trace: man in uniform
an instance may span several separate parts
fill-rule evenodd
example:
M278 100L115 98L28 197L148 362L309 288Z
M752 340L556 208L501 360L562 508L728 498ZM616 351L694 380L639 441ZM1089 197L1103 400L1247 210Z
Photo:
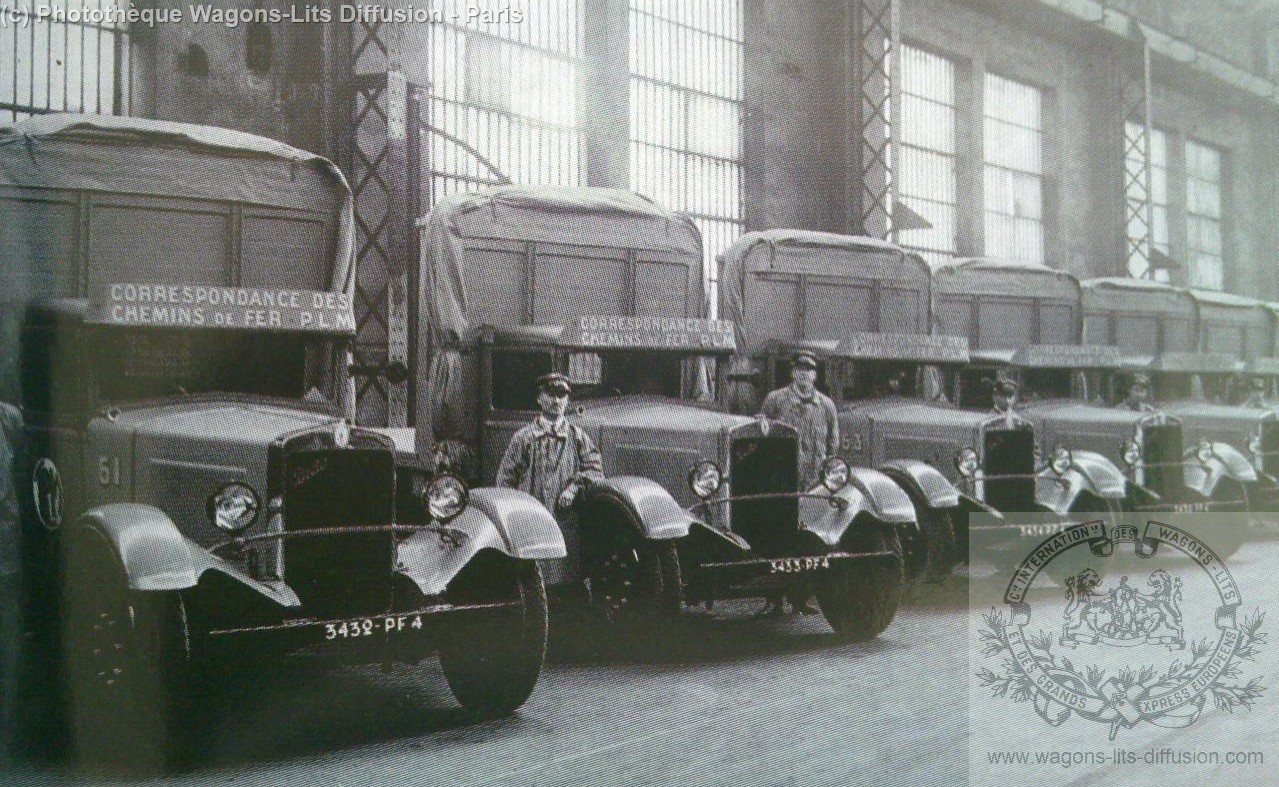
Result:
M1248 379L1247 392L1241 406L1251 408L1268 408L1268 404L1266 400L1266 381L1264 377L1258 376L1252 376Z
M551 373L538 378L536 382L539 414L532 423L518 430L512 438L499 465L497 476L497 486L522 490L537 498L560 521L570 561L575 561L579 541L572 510L582 486L590 481L603 479L601 455L585 431L567 422L565 416L571 391L569 379L561 373Z
M1150 380L1148 375L1139 372L1131 375L1129 379L1125 397L1121 402L1119 406L1124 409L1142 413L1154 412L1155 408L1150 402Z
M798 430L798 479L802 490L806 491L819 483L821 466L826 458L835 454L839 443L839 428L836 410L833 400L816 389L817 363L815 355L801 351L792 358L791 385L769 392L763 403L761 416L784 423ZM790 599L793 609L802 614L812 614L818 611L807 602L813 592L808 583L799 581L785 597ZM784 597L770 595L764 614L775 615L784 613Z
M1017 381L1009 375L1000 372L996 377L992 389L992 406L995 413L1004 416L1010 426L1014 415L1014 409L1019 388Z
M818 484L822 462L829 456L834 455L839 444L839 428L835 404L828 396L816 390L817 362L813 354L801 351L792 358L791 385L770 392L762 403L761 414L766 418L784 423L797 429L799 440L799 481L804 491Z

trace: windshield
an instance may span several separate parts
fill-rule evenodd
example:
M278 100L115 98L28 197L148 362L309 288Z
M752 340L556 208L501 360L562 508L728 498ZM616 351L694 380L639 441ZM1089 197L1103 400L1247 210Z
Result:
M910 397L925 396L931 400L944 399L944 393L935 368L911 362L889 361L860 361L847 364L841 387L842 398L846 401L854 401L896 396Z
M628 351L595 353L585 352L569 353L568 374L574 386L574 395L578 400L631 395L646 395L702 401L709 401L710 380L714 378L714 360L712 356L688 355L660 352L643 352Z
M1225 403L1228 399L1228 381L1221 376L1192 373L1179 373L1166 372L1155 376L1154 380L1155 396L1158 401L1188 400Z
M97 348L93 354L98 394L103 399L120 401L202 393L230 393L336 402L335 363L342 341L331 337L210 331L200 332L129 328L104 330L96 334Z
M958 388L957 403L960 408L971 410L988 410L992 408L994 386L997 376L996 369L987 367L965 368L956 375L958 379Z

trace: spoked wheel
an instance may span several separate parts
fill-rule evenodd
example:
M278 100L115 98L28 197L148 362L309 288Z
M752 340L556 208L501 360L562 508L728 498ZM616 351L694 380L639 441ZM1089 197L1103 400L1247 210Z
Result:
M109 547L82 546L68 590L67 664L71 681L69 710L75 747L83 760L159 770L173 765L187 717L191 656L186 610L180 595L174 592L142 592L129 590L120 564Z
M902 551L898 534L889 528L883 528L866 534L858 540L861 549L890 551L894 559L883 563L831 571L821 576L817 586L817 597L823 614L840 641L859 642L873 639L885 630L895 617L902 591Z
M683 599L682 579L676 544L669 540L653 541L627 535L617 536L589 571L592 603L610 623L630 629L667 624L673 621L681 611Z
M455 697L464 708L483 718L492 718L508 715L524 704L533 691L540 674L546 651L548 625L546 593L540 569L535 561L480 555L468 570L457 593L449 595L453 604L516 602L508 606L460 612L448 622L440 643L440 660L446 680Z

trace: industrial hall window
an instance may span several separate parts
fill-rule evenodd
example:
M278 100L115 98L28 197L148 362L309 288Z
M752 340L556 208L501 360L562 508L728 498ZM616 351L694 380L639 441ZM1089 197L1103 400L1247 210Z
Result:
M742 155L741 125L743 94L743 11L739 0L632 0L630 7L630 164L632 189L672 209L690 213L703 234L706 274L711 283L709 294L714 301L716 258L744 229L741 192Z
M9 23L0 27L0 123L14 121L38 113L65 111L104 114L129 114L128 40L126 14L129 0L56 0L45 3L31 3L24 0L0 0L0 17Z
M431 24L429 45L430 89L425 99L424 120L437 132L421 137L427 164L425 197L431 205L442 196L504 182L541 185L580 185L584 182L583 141L578 112L583 45L582 0L541 0L536 11L519 22L470 20L462 0L437 0L431 6L442 11Z
M1037 262L1044 261L1042 197L1043 163L1042 94L1037 88L987 73L985 79L984 102L984 217L985 253L989 256Z
M1125 152L1125 197L1127 201L1128 269L1130 276L1140 278L1150 275L1149 254L1147 248L1147 204L1149 208L1150 238L1154 250L1164 255L1170 255L1169 224L1169 181L1167 136L1163 131L1152 129L1150 139L1150 187L1147 191L1143 163L1143 153L1139 145L1128 146ZM1140 140L1144 132L1140 125L1128 122L1125 136L1126 140ZM1167 267L1154 266L1153 278L1159 281L1168 281Z
M1189 256L1189 285L1195 287L1220 290L1224 285L1224 258L1222 236L1222 168L1223 156L1219 150L1193 141L1186 142L1187 212L1187 236Z
M956 213L957 209L956 154L955 68L951 60L903 44L901 51L901 103L902 121L899 132L900 148L898 196L902 203L930 223L932 228L900 229L898 238L901 245L915 250L932 262L944 262L954 256L956 249Z

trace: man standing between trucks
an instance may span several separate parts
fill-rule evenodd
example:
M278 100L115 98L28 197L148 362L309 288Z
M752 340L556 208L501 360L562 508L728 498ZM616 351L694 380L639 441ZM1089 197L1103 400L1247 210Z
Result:
M798 433L798 479L801 489L806 491L819 483L821 467L826 458L834 455L839 444L839 429L836 408L832 399L816 389L817 363L815 356L807 352L800 352L793 357L791 372L792 381L790 385L770 392L763 402L761 416L784 423L796 429ZM813 592L808 583L800 581L784 596L789 599L794 610L803 614L813 614L819 611L807 603ZM775 595L768 597L764 615L775 615L784 613L784 597Z
M601 455L585 431L567 421L565 416L571 391L569 379L561 373L549 373L536 380L539 414L534 421L514 434L499 465L496 482L498 486L521 490L538 499L559 520L571 561L575 558L578 543L577 528L568 525L576 499L583 485L603 478Z
M791 385L769 392L763 403L761 413L764 417L787 424L798 431L799 443L798 447L799 481L802 488L806 490L819 483L821 466L826 458L835 454L839 443L839 429L836 408L832 399L816 389L817 363L815 356L807 352L799 352L792 360Z
M1150 380L1148 375L1139 372L1133 374L1129 379L1125 397L1120 404L1120 408L1143 413L1155 412L1155 408L1150 402Z
M1001 371L997 375L992 388L992 409L996 414L1004 416L1011 426L1019 385L1015 379Z

